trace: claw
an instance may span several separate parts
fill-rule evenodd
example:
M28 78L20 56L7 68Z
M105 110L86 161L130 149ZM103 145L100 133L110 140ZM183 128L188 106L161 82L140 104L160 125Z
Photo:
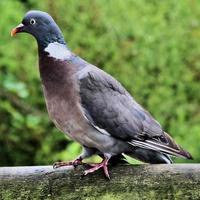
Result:
M84 171L83 175L87 175L96 171L101 168L103 168L105 176L109 179L110 179L110 176L108 170L108 160L110 159L106 158L100 163L92 164L88 164L91 166L93 166L89 169Z
M59 168L65 166L74 166L75 168L79 165L80 165L84 164L82 163L82 159L80 158L77 159L73 161L69 161L59 162L55 162L53 165L53 167L54 169Z

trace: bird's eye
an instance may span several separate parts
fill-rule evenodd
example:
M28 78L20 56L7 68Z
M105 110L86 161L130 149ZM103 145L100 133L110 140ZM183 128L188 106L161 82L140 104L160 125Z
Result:
M30 18L30 24L33 25L36 23L36 20L32 18L31 20Z

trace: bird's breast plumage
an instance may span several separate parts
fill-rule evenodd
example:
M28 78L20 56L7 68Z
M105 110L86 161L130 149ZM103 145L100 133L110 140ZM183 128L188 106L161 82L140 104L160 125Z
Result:
M64 132L69 134L73 134L73 133L81 130L85 121L84 116L80 104L79 89L74 76L73 77L74 72L75 74L73 66L67 62L56 60L44 54L40 56L40 63L39 61L40 69L40 74L42 82L44 94L48 112L50 117L57 127ZM77 123L78 120L81 123Z

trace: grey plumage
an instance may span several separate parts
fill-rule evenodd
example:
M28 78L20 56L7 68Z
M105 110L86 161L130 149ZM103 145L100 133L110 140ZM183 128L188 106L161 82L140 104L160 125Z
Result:
M181 148L170 138L168 134L163 131L159 123L145 110L138 104L122 86L121 84L112 77L106 73L92 65L86 65L84 71L79 77L81 101L86 113L87 118L96 126L104 130L112 136L119 139L126 141L130 144L134 146L155 150L159 152L166 153L176 156L187 157L191 156Z
M46 13L38 11L32 11L27 13L22 22L22 24L12 31L13 35L18 32L26 32L31 34L37 39L39 52L39 61L40 73L46 102L49 115L52 120L59 129L81 144L84 148L83 153L72 164L80 163L82 159L94 154L98 154L105 157L105 161L96 166L95 170L103 166L105 174L109 177L106 166L109 160L112 156L116 162L122 157L122 152L144 162L153 163L171 163L170 155L179 156L190 159L192 158L190 154L184 150L163 130L161 126L142 106L138 104L122 85L110 75L73 54L66 46L62 33L51 17ZM29 21L35 19L35 24L29 24ZM94 170L88 170L85 174L92 172ZM46 30L51 30L47 35ZM60 166L64 165L65 163L60 164Z

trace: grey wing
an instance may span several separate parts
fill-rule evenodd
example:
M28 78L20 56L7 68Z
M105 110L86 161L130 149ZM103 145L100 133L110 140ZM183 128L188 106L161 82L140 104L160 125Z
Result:
M87 66L87 70L83 73L79 74L80 90L81 102L85 110L85 114L88 119L93 125L115 137L126 140L137 139L142 140L146 138L159 137L164 133L159 123L153 119L153 117L138 104L123 87L120 83L111 76L99 69L93 66Z
M159 123L143 108L136 102L117 80L103 71L91 65L87 65L79 74L78 72L78 77L80 85L80 90L81 102L85 111L85 115L89 122L97 129L103 134L109 134L113 137L121 139L134 146L137 146L142 148L151 149L162 153L185 158L192 159L192 156L178 145L167 133L163 131Z
M88 65L78 73L78 77L80 85L80 90L81 102L83 106L85 113L86 117L91 124L96 128L103 134L109 134L114 137L127 141L129 144L143 148L150 149L171 155L178 156L189 159L192 159L192 156L178 145L167 133L163 131L159 123L143 108L136 102L117 80L103 71L91 65Z

